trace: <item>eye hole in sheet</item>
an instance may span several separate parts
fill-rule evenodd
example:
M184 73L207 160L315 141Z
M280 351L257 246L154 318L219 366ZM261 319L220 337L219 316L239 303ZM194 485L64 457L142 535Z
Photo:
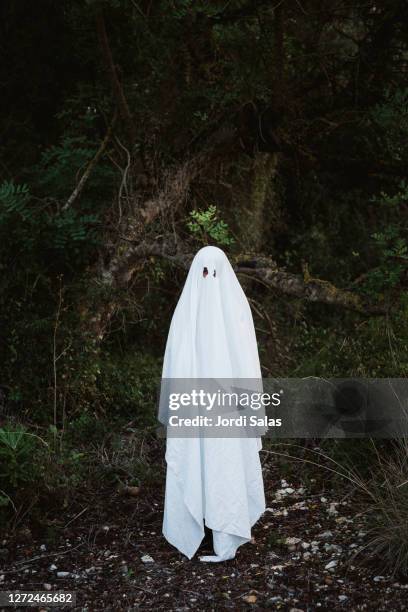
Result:
M205 279L208 274L208 270L207 267L204 267L203 270L203 276Z
M213 277L216 277L216 270L214 269L213 273Z

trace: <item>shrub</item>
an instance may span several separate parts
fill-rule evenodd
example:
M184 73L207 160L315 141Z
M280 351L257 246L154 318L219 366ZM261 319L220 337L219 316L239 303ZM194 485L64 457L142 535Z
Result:
M369 498L369 502L366 510L369 528L369 540L364 549L369 558L374 558L376 562L382 562L385 570L390 571L394 574L399 573L408 576L408 441L403 439L399 441L393 441L394 448L392 453L383 456L378 453L378 460L372 470L372 476L366 487Z
M35 480L36 474L36 470L32 459L38 444L39 437L28 432L25 427L18 425L13 427L9 426L0 429L0 480L1 488L6 490L14 489L22 485Z
M11 506L16 513L19 506L29 500L31 505L34 489L36 492L43 470L42 464L43 449L47 447L47 443L37 435L29 432L25 427L19 424L8 424L0 429L0 518L9 516Z

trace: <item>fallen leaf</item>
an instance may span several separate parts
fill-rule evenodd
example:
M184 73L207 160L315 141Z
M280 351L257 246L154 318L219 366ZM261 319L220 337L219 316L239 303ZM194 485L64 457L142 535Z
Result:
M249 594L251 595L244 596L243 599L245 602L251 604L256 603L257 599L257 596L254 594Z
M124 493L131 496L138 496L140 492L140 487L136 486L126 486L124 490Z

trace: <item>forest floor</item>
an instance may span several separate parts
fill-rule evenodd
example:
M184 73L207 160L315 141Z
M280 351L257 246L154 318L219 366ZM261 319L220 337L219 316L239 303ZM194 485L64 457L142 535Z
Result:
M163 502L163 487L161 483L142 487L138 495L124 495L110 488L89 492L89 500L75 498L64 514L48 520L48 535L22 527L0 542L0 590L68 590L77 592L76 610L197 610L258 610L266 609L295 611L334 610L385 610L389 612L405 610L408 597L408 580L399 580L379 571L379 563L363 564L357 553L366 540L364 517L358 514L352 498L331 494L316 481L308 483L281 481L272 456L262 453L266 495L268 509L253 530L253 542L240 547L235 559L221 564L201 563L197 555L191 562L167 543L161 533ZM211 552L203 544L199 552Z

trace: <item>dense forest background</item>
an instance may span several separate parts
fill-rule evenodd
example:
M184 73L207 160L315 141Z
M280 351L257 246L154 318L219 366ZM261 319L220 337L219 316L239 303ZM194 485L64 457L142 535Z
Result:
M3 0L0 7L2 111L0 119L0 330L0 509L9 527L30 520L43 521L52 504L60 508L89 477L128 486L154 481L152 464L141 452L107 461L95 449L121 444L123 431L154 436L156 392L169 322L193 254L204 244L215 244L227 251L253 308L264 376L406 377L408 369L407 219L408 203L408 4L403 0L212 0L156 0ZM336 457L355 456L356 449L341 450L332 442Z

